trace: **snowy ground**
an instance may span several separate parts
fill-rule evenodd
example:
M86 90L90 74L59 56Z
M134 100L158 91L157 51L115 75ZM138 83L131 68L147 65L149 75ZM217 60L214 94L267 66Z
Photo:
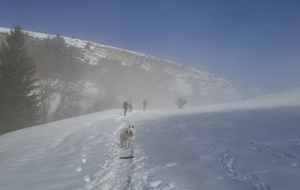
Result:
M180 190L186 189L227 190L300 190L300 89L288 92L239 102L204 107L167 110L151 110L143 112L137 110L124 117L121 110L112 110L47 124L10 133L0 137L0 190L6 190L106 190L110 189L123 190L132 189L141 190L145 189ZM130 124L136 127L136 136L133 150L119 149L119 132ZM122 160L119 156L136 155L133 159Z

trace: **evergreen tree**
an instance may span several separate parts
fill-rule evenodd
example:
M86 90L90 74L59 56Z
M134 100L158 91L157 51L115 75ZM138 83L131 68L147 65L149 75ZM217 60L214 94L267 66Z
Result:
M36 83L37 79L34 79L34 75L36 70L36 66L32 57L27 54L27 50L24 46L25 42L24 34L21 30L21 26L16 26L10 33L2 43L0 51L0 122L0 134L27 127L34 125L38 119L39 101L36 89L37 88Z

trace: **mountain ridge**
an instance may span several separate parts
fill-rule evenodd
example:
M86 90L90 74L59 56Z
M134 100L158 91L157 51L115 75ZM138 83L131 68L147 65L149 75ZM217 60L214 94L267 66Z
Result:
M156 109L174 107L174 101L179 97L185 97L188 101L187 106L196 106L214 104L245 99L257 95L258 91L245 85L240 84L236 82L187 65L154 56L123 49L94 42L56 35L23 30L23 32L29 36L33 37L34 43L29 44L29 47L35 46L37 43L46 44L46 42L60 36L69 47L75 47L80 52L81 56L75 55L74 60L80 60L87 68L82 69L84 79L79 79L89 83L90 89L84 89L88 91L92 88L97 90L96 95L91 95L95 98L88 100L91 104L106 101L104 97L114 96L115 101L120 103L115 103L115 106L109 106L104 109L114 108L123 101L127 100L131 100L137 104L136 108L141 109L140 103L145 99L147 99L152 109ZM9 33L10 29L6 28L0 27L0 33ZM43 62L44 57L38 59L38 62ZM49 61L55 62L53 59Z

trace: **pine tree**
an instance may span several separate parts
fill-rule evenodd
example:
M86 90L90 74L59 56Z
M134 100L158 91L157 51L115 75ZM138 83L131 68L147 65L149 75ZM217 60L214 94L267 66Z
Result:
M32 57L27 54L27 50L24 46L25 42L25 37L20 26L16 26L10 33L2 43L0 51L0 134L27 127L34 125L38 119L39 101L36 89L37 89L36 82L38 80L33 78L36 70L36 66Z

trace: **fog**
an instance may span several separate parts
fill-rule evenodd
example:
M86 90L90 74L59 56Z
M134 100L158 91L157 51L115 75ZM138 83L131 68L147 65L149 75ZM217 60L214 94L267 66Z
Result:
M37 65L37 78L40 78L42 92L50 88L52 92L45 97L43 104L45 112L44 122L67 118L89 113L111 109L122 109L122 105L124 101L133 102L134 106L133 110L142 110L142 101L147 100L148 104L147 109L155 109L178 108L176 102L178 98L183 98L187 100L187 104L183 107L192 107L215 104L226 102L243 100L258 95L286 90L294 85L276 86L276 83L267 83L259 90L239 82L239 80L229 80L225 70L216 74L192 67L154 56L135 52L73 38L62 37L58 34L54 35L49 35L38 33L32 33L26 36L26 44L28 51L33 57ZM205 49L202 51L203 59L207 59L204 64L210 63L213 52L204 56ZM212 59L216 62L222 63L222 54ZM223 55L230 60L238 61L235 56ZM247 78L246 74L239 72L243 75ZM4 38L2 33L0 38ZM223 61L228 63L228 59Z

